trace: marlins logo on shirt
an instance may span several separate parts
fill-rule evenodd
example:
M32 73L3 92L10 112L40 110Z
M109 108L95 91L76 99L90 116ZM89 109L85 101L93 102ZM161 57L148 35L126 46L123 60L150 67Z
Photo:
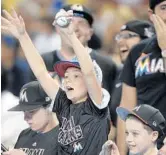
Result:
M153 53L147 53L149 54L142 53L142 54L137 60L135 64L136 68L135 73L135 78L142 77L140 76L147 75L157 73L157 72L164 73L164 62L162 58L156 58L150 59L150 58L152 54Z
M76 141L73 146L74 150L74 152L77 152L83 149L82 145L80 143L76 143Z

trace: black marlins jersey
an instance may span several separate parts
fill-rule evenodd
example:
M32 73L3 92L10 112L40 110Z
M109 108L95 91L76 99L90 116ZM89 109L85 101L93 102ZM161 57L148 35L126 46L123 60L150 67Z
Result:
M108 107L107 107L103 109L98 109L94 104L90 98L89 96L86 101L78 104L72 104L72 103L67 97L65 92L60 88L56 97L54 104L53 111L56 112L58 120L59 120L59 126L58 142L59 146L58 155L97 155L100 153L102 146L107 140L110 127L110 121L109 116Z
M160 111L164 116L166 119L166 75L164 72L164 63L163 59L161 55L161 50L158 45L156 36L152 38L142 42L134 47L131 51L125 63L122 76L123 82L130 86L135 87L136 87L138 100L138 104L148 104L160 110Z

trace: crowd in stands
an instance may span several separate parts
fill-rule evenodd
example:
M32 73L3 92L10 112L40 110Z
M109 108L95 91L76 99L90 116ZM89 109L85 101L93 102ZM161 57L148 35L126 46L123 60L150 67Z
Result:
M1 118L2 122L1 143L12 150L3 153L5 155L107 155L166 155L166 44L166 0L96 0L2 0L1 53ZM66 16L71 22L68 27L60 27L56 21L63 16Z

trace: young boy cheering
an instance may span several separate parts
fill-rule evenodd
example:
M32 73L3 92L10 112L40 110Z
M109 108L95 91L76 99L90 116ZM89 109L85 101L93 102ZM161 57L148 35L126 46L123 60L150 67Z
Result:
M61 10L57 15L54 23L57 22L56 18L63 16L71 21L68 27L60 28L60 35L65 38L67 43L69 47L73 49L78 59L78 62L60 62L55 65L55 70L63 79L63 86L64 90L61 89L54 79L53 80L47 71L44 63L26 32L23 20L20 15L19 18L14 10L11 16L7 11L3 11L6 17L7 18L2 18L2 26L1 28L3 32L7 32L18 38L19 41L30 66L33 71L35 75L50 98L55 99L53 110L57 115L60 125L60 132L58 136L59 147L58 154L69 155L97 155L101 150L102 146L106 140L109 132L110 124L108 116L108 110L107 106L110 98L109 93L105 90L101 88L101 71L95 62L95 67L90 57L88 52L80 42L78 39L79 35L72 24L72 11L67 11Z

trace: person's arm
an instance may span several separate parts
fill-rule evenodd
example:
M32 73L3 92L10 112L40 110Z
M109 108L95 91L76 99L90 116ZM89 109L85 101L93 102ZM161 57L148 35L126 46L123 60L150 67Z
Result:
M136 106L137 100L136 88L128 85L124 83L122 85L122 94L120 106L124 107L130 110L131 110Z
M79 61L81 68L81 70L84 76L85 82L86 80L86 85L88 89L88 92L91 98L97 104L101 104L102 98L102 94L101 83L100 85L95 74L94 67L93 63L90 56L88 52L80 42L77 38L75 34L74 33L71 37L72 46Z
M18 39L25 55L28 62L33 72L39 81L43 88L46 92L50 98L54 100L57 93L59 89L59 87L57 83L51 77L48 73L46 69L46 67L42 59L37 50L34 46L32 42L25 29L24 21L20 15L19 18L14 10L12 10L12 14L10 14L6 11L3 11L3 12L6 17L6 18L1 17L2 21L2 25L1 28L2 32L6 32L13 35L14 36Z
M121 76L121 79L123 83L122 86L122 94L121 99L120 106L124 107L130 110L131 109L136 105L137 101L136 84L135 79L135 75L134 64L133 56L137 51L134 50L136 49L132 49L132 51L130 52L128 57L123 68ZM127 151L127 147L125 141L126 141L125 130L125 123L118 118L117 125L117 145L121 154L122 155L126 155Z
M122 88L122 96L120 106L124 107L128 109L133 109L136 105L136 97L137 99L136 92L136 88L134 87L128 86L127 84L123 83ZM125 129L125 125L124 121L123 121L118 118L117 125L117 145L119 149L121 155L126 155L127 151L127 147L125 141L126 143Z
M102 102L102 92L101 85L97 80L97 78L95 74L94 67L92 60L87 50L81 43L76 36L75 31L74 33L74 28L72 27L72 23L66 28L60 28L60 35L62 35L69 41L72 48L73 48L79 62L81 69L82 73L83 73L86 84L90 98L97 104L101 104ZM63 10L62 9L59 13L59 16L64 16L69 17L71 16L71 12L67 12Z

